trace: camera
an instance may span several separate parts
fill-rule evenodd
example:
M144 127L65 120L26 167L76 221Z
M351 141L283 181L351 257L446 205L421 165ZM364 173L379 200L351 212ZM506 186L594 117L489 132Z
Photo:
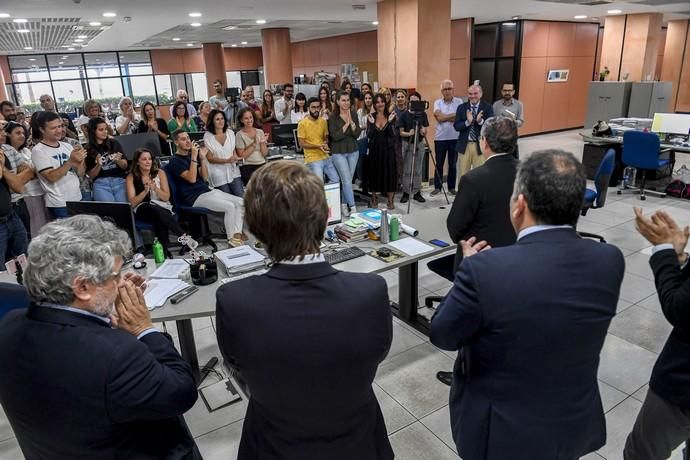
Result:
M427 101L410 101L408 105L408 109L413 112L425 112L429 107L429 102Z

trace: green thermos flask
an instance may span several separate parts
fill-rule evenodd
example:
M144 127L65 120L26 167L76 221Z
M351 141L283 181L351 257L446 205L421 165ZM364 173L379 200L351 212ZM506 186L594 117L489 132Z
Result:
M390 225L390 239L391 241L395 241L399 239L400 235L400 223L398 218L394 216L391 220Z
M156 264L160 264L164 262L166 258L164 250L162 245L158 239L154 237L154 240L152 248L153 252L154 260Z

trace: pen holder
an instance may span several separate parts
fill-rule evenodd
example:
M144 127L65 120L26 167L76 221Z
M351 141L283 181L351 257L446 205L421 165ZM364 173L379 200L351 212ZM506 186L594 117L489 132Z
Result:
M202 286L214 283L218 277L218 271L216 262L211 258L204 258L196 262L190 266L191 277L194 285Z

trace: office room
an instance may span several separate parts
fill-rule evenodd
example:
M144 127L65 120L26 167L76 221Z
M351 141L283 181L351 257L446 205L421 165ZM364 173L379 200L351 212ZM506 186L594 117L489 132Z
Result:
M690 287L687 272L690 205L690 4L675 1L447 0L241 0L117 2L69 0L28 1L0 4L0 241L6 256L0 276L0 458L4 460L97 458L274 459L447 459L584 460L687 459L690 443Z

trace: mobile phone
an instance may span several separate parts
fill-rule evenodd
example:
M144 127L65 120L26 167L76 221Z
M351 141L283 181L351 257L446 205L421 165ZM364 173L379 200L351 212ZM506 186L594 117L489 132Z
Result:
M443 248L447 247L450 245L448 243L438 239L433 239L428 242L436 246Z

